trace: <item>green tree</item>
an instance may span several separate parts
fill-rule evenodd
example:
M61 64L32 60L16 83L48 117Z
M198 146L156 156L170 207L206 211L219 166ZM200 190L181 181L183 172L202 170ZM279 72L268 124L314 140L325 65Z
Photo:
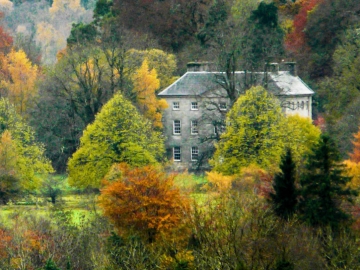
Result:
M282 159L280 166L280 172L275 175L273 186L275 192L270 194L270 198L274 208L275 213L282 218L286 220L292 217L296 209L297 203L297 197L298 193L295 184L296 167L294 162L292 158L292 154L290 149L288 149Z
M73 155L68 164L69 176L69 183L74 186L79 187L100 187L101 180L109 170L112 164L121 162L125 162L134 166L141 166L149 164L155 164L163 158L164 150L164 142L161 134L153 131L151 123L142 116L130 102L123 98L122 94L116 94L102 109L92 124L88 125L82 136L80 147Z
M284 53L284 48L283 43L284 37L284 33L278 22L278 9L274 3L270 3L268 4L262 1L256 10L252 11L248 24L249 30L245 36L244 44L247 48L243 51L242 55L248 64L247 64L250 70L260 70L264 68L266 62L273 61L273 59L279 59Z
M210 162L216 171L229 175L239 173L242 167L248 166L251 164L257 165L264 169L271 169L279 164L281 155L284 150L284 129L285 125L284 116L281 111L281 108L277 100L270 95L262 86L253 87L240 97L229 112L226 121L226 131L222 136L220 141L216 146L216 151L214 157Z
M351 216L341 208L341 203L345 201L352 202L353 197L357 195L356 191L345 186L352 179L344 175L344 165L340 164L339 154L334 142L327 134L321 135L320 140L318 145L314 147L313 152L308 157L308 161L305 168L305 171L300 181L301 187L300 193L302 199L299 206L303 219L311 225L316 227L325 226L329 226L335 230L339 229L341 223L347 222L351 220Z
M302 167L305 161L305 156L311 153L312 149L318 142L321 134L321 130L317 127L312 124L312 120L308 118L302 117L298 115L291 115L286 117L286 125L288 132L285 137L285 143L286 147L290 148L292 153L292 157L297 167Z
M4 98L0 100L0 132L1 136L0 149L0 173L3 175L9 175L18 179L21 190L33 190L41 186L42 176L53 171L51 164L44 154L44 147L36 141L34 130L29 126L25 122L17 113L15 108L8 100Z

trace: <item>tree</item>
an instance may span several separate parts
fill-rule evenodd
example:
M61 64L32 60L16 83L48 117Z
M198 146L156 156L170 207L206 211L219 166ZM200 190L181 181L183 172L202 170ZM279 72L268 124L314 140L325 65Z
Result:
M177 78L173 75L176 70L176 59L175 55L167 53L163 50L155 49L141 50L131 49L127 51L126 60L126 65L127 69L131 70L131 72L136 69L140 68L146 58L150 70L155 69L157 72L157 76L160 81L160 86L157 90L163 89L171 84Z
M68 164L69 176L69 183L74 186L79 187L92 187L96 188L100 187L100 182L109 170L112 164L121 162L125 162L134 166L142 166L150 164L155 164L162 159L164 152L164 144L162 135L160 133L153 131L150 122L143 117L130 102L123 98L121 94L115 94L115 96L103 107L93 123L88 125L82 136L79 149L74 153Z
M360 130L355 134L353 136L355 140L352 141L353 147L353 152L351 153L349 153L350 160L353 162L359 163L360 161Z
M37 93L37 89L35 85L38 74L38 70L37 66L32 64L29 60L26 55L22 50L18 51L11 50L11 51L6 57L6 63L4 67L7 71L8 77L3 79L0 84L2 88L6 88L2 91L6 92L3 96L7 97L14 105L18 113L25 116L26 111L32 106L35 97Z
M332 61L332 56L337 45L341 44L341 38L344 30L356 26L359 22L360 5L358 0L350 0L345 2L340 0L326 0L321 2L317 8L312 12L308 19L305 32L307 43L311 49L310 56L310 65L309 70L310 76L314 79L332 75L333 70L336 66Z
M24 120L16 113L15 108L9 101L4 98L0 100L0 132L1 136L0 149L1 154L0 159L0 173L6 178L8 175L19 180L19 188L23 191L33 190L39 187L43 176L53 171L49 160L44 156L44 147L35 140L35 134L32 128L26 124ZM18 184L13 183L15 187Z
M229 175L239 173L242 167L246 167L252 164L257 165L264 169L269 169L278 165L280 161L280 157L284 150L284 127L285 121L279 104L263 87L259 86L252 88L237 100L233 107L229 112L226 119L227 124L225 133L221 136L221 140L216 146L216 151L214 157L211 161L211 165L214 166L214 170Z
M286 126L288 131L290 131L285 138L285 143L286 147L290 148L292 154L292 158L295 163L297 167L297 171L300 171L303 166L305 162L305 156L311 153L312 149L318 142L321 134L321 130L317 127L312 124L312 120L308 118L302 117L298 115L290 115L286 117Z
M302 177L300 181L301 187L300 192L302 200L300 202L299 206L303 219L311 225L317 227L329 226L334 230L339 229L342 224L350 221L350 215L341 209L341 203L345 201L352 202L353 197L357 195L356 191L346 187L346 185L351 179L344 174L344 167L340 164L340 160L338 152L334 142L326 133L320 137L319 144L313 148L313 152L308 156L308 160Z
M351 176L351 181L349 184L350 187L356 189L360 186L360 131L359 131L355 134L353 134L354 140L352 141L353 147L352 153L349 153L349 159L344 161L344 163L347 169L347 174L350 178Z
M154 242L160 233L168 234L173 229L177 227L181 224L185 224L185 214L184 210L187 206L187 201L181 195L179 190L173 186L173 181L174 175L167 175L151 166L147 166L142 168L130 169L128 165L124 164L117 164L112 168L119 172L116 180L105 182L105 186L101 190L101 194L99 203L105 214L115 226L119 232L125 231L139 234L148 243Z
M297 197L298 193L295 185L296 177L295 164L292 159L292 155L291 150L288 149L282 159L280 166L280 172L276 174L274 180L273 184L274 192L270 194L271 201L273 205L275 213L282 218L286 220L292 217L295 212L297 204Z
M157 73L155 69L149 70L147 59L145 59L142 65L135 73L132 78L134 87L133 91L136 93L137 106L142 114L153 123L154 128L162 128L162 116L161 111L168 107L167 102L163 99L158 100L154 92L160 87L160 82L157 77Z
M243 56L248 63L249 69L257 71L264 68L266 63L280 58L284 53L283 41L284 37L284 33L278 22L278 9L274 3L270 3L268 4L262 1L256 10L252 11L248 24L250 31L245 35L244 44L248 48L243 51Z
M43 196L51 199L51 203L54 204L55 204L57 200L61 195L63 191L63 185L62 180L64 179L60 179L51 176L44 180L44 181L40 190Z

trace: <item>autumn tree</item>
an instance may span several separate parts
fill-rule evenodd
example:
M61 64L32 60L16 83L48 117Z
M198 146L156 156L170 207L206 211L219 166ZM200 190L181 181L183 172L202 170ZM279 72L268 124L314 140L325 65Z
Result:
M360 131L357 132L357 133L353 135L354 139L352 142L353 146L353 150L352 153L349 153L349 159L345 160L344 163L347 169L348 169L347 174L351 178L351 182L349 184L350 187L356 189L360 186Z
M157 72L157 76L160 81L160 85L157 91L163 89L173 83L176 78L174 75L177 67L176 64L176 58L174 54L169 54L162 50L158 49L139 50L131 49L127 51L126 60L126 68L132 71L140 68L146 58L150 70L155 69Z
M100 187L100 182L114 163L125 162L134 166L142 166L150 164L155 164L162 159L164 152L163 138L160 133L153 131L150 122L140 115L136 108L120 94L116 94L101 110L97 115L94 122L88 125L82 136L79 149L74 153L68 164L69 178L69 183L74 186L79 187L92 187L96 188Z
M356 26L359 22L358 14L360 11L360 5L358 0L350 0L345 2L340 0L325 0L320 2L317 8L315 8L309 17L306 24L305 32L307 43L311 49L310 56L310 66L308 71L310 74L311 78L315 79L327 76L331 76L336 65L332 61L332 56L337 46L341 44L341 39L344 29L348 29Z
M18 51L13 50L8 54L7 54L4 66L8 75L8 76L1 80L1 88L3 88L4 96L8 98L12 104L13 103L18 113L25 115L28 109L33 105L35 97L37 93L37 89L35 84L38 76L38 67L30 62L26 55L22 50Z
M221 139L216 146L216 151L213 159L210 164L214 166L214 170L229 175L239 173L241 168L254 163L264 169L268 169L278 165L280 161L280 157L284 150L284 131L285 121L279 104L262 86L252 88L237 100L233 107L229 112L226 119L227 124L225 133L221 137Z
M297 176L298 176L305 162L305 157L311 153L312 149L318 142L321 134L321 130L313 124L311 119L299 116L300 115L290 115L285 118L287 130L292 131L284 136L285 141L285 145L291 150L292 154L292 158L295 163L297 167Z
M154 128L162 128L162 110L168 107L167 102L163 99L157 99L155 92L160 86L160 81L157 77L157 73L155 69L149 70L147 59L145 59L142 65L135 73L132 78L134 87L133 91L135 92L136 96L137 106L142 114L153 123Z
M104 182L105 186L101 190L101 195L99 199L99 203L104 212L104 215L109 218L120 234L124 232L138 234L148 243L154 242L160 234L166 234L186 221L184 210L187 206L187 200L183 198L178 189L173 186L173 175L167 175L163 172L159 171L154 167L148 166L141 168L131 169L125 164L117 164L112 168L119 172L118 177L114 180Z
M352 153L349 153L350 160L353 162L359 163L360 161L360 131L353 135L354 139L352 142L353 146L353 150Z
M357 192L345 186L351 179L344 175L344 167L340 163L339 154L334 142L327 134L321 135L319 143L313 148L313 152L308 157L304 173L300 181L301 187L300 191L301 199L299 206L303 219L311 225L317 227L330 226L333 230L338 230L342 224L350 221L350 215L341 208L341 203L345 201L352 201Z
M47 154L53 162L57 170L61 171L65 171L68 158L75 152L79 145L81 135L86 126L94 121L96 115L102 107L113 95L118 89L118 85L112 85L111 76L117 72L107 65L106 57L99 48L90 47L88 48L78 48L74 50L69 50L58 62L54 67L48 69L44 77L39 83L39 98L35 108L32 112L31 123L36 129L42 141L47 147Z
M17 176L17 159L15 146L9 131L5 130L2 134L0 144L0 199L4 205L11 199L15 198L19 194L20 190L20 186L19 179Z
M44 155L44 147L36 141L34 132L32 128L26 124L24 120L16 113L15 108L9 101L4 98L0 100L0 132L1 136L0 149L1 154L0 161L0 172L2 176L10 176L16 178L19 182L19 188L24 191L33 190L40 186L42 177L48 173L53 171L49 161ZM16 182L12 183L16 186Z

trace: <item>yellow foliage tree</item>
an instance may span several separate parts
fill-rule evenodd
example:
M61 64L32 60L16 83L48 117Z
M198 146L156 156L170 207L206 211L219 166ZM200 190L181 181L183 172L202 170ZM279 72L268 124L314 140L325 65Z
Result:
M353 188L351 189L356 189L360 187L360 164L350 160L345 160L344 163L347 169L348 170L346 172L347 176L351 177L351 181L348 183L348 187Z
M162 116L161 111L165 109L168 106L165 100L157 99L155 92L160 86L160 81L157 77L157 73L155 69L149 70L148 62L146 58L142 64L140 68L136 71L132 79L134 87L133 91L135 92L137 101L137 106L141 113L147 118L152 121L154 128L162 128L162 124L161 120Z
M12 139L11 134L8 130L6 130L2 133L0 143L0 175L14 175L15 173L16 161L16 151L14 143Z
M24 116L26 110L30 107L33 100L37 93L37 89L35 84L38 74L38 68L35 64L34 66L27 57L24 51L20 50L19 51L11 50L7 56L5 60L4 68L7 70L8 77L1 81L1 86L5 88L7 93L8 98L15 107L17 112Z
M233 176L226 176L221 173L219 173L215 171L210 171L212 172L206 172L207 178L207 179L211 185L211 188L208 184L206 188L214 189L216 191L223 192L227 191L231 188L232 182L234 178Z
M131 72L141 66L142 62L146 59L148 63L150 69L154 69L157 71L157 75L160 80L160 88L155 90L163 89L168 86L177 79L173 75L176 69L176 59L173 54L169 54L163 51L158 49L143 50L129 49L126 54L126 68Z
M80 0L54 0L52 5L50 9L49 10L51 14L55 15L55 13L62 12L67 12L68 10L77 11L83 11L83 9L81 6Z

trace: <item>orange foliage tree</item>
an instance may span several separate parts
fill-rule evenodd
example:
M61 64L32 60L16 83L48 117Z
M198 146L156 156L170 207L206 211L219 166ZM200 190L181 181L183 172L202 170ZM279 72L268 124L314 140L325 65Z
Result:
M353 147L353 152L348 154L349 155L349 159L344 161L344 163L346 166L348 170L347 171L347 175L352 178L348 185L352 188L358 188L360 185L360 129L356 134L352 135L354 136L354 140L352 141Z
M168 106L165 100L161 99L157 99L155 92L160 86L160 81L157 77L157 73L155 69L149 70L148 62L146 58L143 62L141 67L137 70L132 79L133 79L134 88L133 91L135 92L137 101L137 106L142 114L147 118L152 121L154 127L162 128L162 124L161 120L162 116L161 111L165 109Z
M104 215L110 219L120 234L138 233L148 244L154 242L159 234L170 235L176 228L180 228L186 221L185 214L188 207L188 200L181 195L179 189L175 188L173 184L174 175L167 175L152 166L148 166L134 169L130 169L124 162L120 164L115 164L106 178L111 180L104 180L105 187L101 190L101 195L99 199L99 205L104 210Z

